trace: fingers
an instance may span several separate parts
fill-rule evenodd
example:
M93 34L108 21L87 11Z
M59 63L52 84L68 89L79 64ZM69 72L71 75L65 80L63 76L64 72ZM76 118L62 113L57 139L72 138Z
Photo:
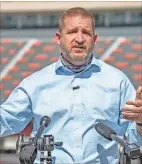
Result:
M136 100L138 100L142 99L142 86L139 86L136 92Z
M132 114L127 115L129 114L124 114L123 117L124 119L137 122L142 122L142 119L141 119L139 114L134 114L130 113Z
M126 118L131 118L129 119L134 118L138 118L139 117L139 113L126 112L122 112L123 117Z
M142 85L140 86L139 86L136 92L136 97L135 101L127 101L126 104L122 109L122 114L123 118L129 120L137 122L141 122L142 116Z
M136 120L136 118L132 118L124 116L122 117L127 120L134 121Z
M134 120L134 121L138 119L140 118L138 117L140 117L142 113L142 109L141 100L138 100L134 101L130 101L126 104L128 105L125 105L122 109L122 115L124 119L130 120Z
M123 118L128 120L135 121L141 119L139 118L140 116L140 112L139 111L135 112L137 111L123 110L122 109L122 114Z
M142 106L136 107L138 106L126 106L126 105L122 108L122 112L127 112L140 113L142 112Z
M136 107L142 106L142 100L138 99L134 101L127 101L126 103L127 105L131 105L138 106Z

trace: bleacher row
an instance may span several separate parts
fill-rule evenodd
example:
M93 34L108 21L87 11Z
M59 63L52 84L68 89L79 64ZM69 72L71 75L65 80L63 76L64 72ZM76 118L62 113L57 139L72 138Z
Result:
M1 98L0 103L1 103L6 100L6 99L14 88L20 83L22 79L28 76L34 72L41 69L46 66L58 60L58 58L60 54L60 48L55 42L55 38L54 38L49 41L37 39L35 41L29 49L25 51L22 57L16 61L16 64L11 67L8 67L9 71L8 72L0 81ZM130 79L136 88L139 86L142 81L142 64L141 66L142 60L142 48L141 41L142 43L142 38L141 36L139 37L131 37L125 38L125 40L112 52L110 56L105 59L106 62L122 70ZM22 48L30 41L28 40L24 40L8 38L2 38L0 42L0 56L1 62L0 69L2 74L3 71L13 59L16 59L16 56L20 53L21 53ZM107 38L99 38L95 49L95 53L94 53L97 58L100 58L117 38L109 38L105 37Z

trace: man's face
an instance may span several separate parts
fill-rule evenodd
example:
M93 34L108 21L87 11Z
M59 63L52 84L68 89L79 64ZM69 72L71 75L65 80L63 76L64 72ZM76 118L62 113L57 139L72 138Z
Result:
M92 24L92 20L89 18L84 18L80 16L75 16L77 17L66 17L64 21L64 26L61 33L56 33L57 39L57 43L60 44L64 58L70 63L76 65L81 65L85 63L91 55L94 47L97 36L95 35L94 34Z

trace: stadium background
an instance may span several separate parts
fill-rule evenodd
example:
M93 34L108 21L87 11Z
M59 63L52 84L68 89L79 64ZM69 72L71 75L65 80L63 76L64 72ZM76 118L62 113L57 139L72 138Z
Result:
M142 4L141 2L125 2L121 1L113 2L66 2L1 2L1 10L0 25L1 29L0 48L0 59L1 63L0 68L1 73L0 80L0 84L1 96L0 103L4 102L15 87L20 83L22 79L50 64L56 61L60 54L60 48L56 45L55 38L55 33L58 29L58 19L61 13L67 9L73 7L83 7L91 11L96 19L96 31L99 37L94 53L95 56L120 69L130 78L135 88L139 86L142 81L142 64L141 66L142 58L142 33L141 29L142 21L142 14L141 10ZM0 164L14 164L18 163L18 158L11 154L15 152L15 146L17 135L1 139L0 147L2 152L1 157ZM27 136L29 135L32 124L30 123L22 132Z

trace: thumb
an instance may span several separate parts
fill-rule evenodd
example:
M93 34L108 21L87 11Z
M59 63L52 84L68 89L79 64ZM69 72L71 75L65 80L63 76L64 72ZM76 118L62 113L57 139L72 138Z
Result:
M136 92L136 100L142 99L142 86L139 86Z

